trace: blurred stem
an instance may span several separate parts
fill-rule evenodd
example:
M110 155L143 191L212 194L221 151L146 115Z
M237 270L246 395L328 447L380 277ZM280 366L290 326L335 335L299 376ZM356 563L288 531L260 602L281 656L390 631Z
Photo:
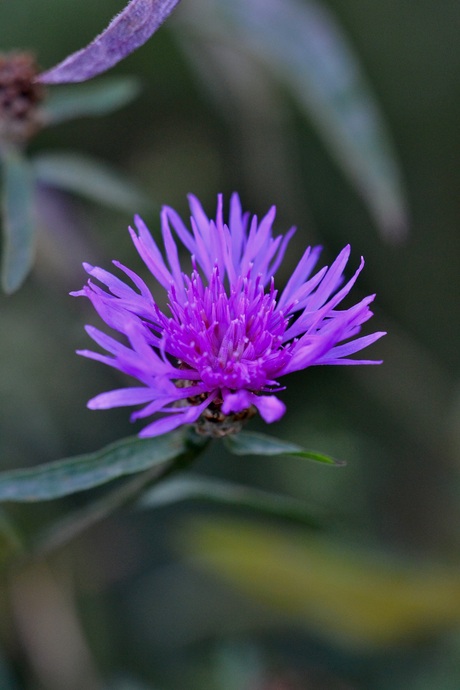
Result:
M4 139L0 139L0 162L6 160L13 155L18 156L23 154L24 150L24 146L19 145L21 144L11 142Z
M40 558L60 547L79 535L90 527L108 517L114 512L137 501L144 491L151 488L166 478L189 467L204 450L209 442L208 438L200 437L192 429L188 435L186 452L160 466L154 466L141 474L137 474L135 477L91 504L65 518L54 525L43 534L35 543L29 553L29 557Z

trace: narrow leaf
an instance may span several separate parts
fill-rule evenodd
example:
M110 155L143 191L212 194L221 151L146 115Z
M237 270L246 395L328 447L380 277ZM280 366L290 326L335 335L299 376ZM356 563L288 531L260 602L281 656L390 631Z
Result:
M56 124L70 119L88 116L104 116L122 107L132 101L140 93L140 84L138 80L132 77L120 77L100 80L96 83L84 84L77 86L65 87L57 87L50 92L43 110L43 116L47 124Z
M3 240L1 269L2 277L2 285L5 292L12 293L18 289L25 279L32 265L34 253L33 184L33 179L28 162L16 151L8 151L2 157L1 161L3 169L2 202L2 210Z
M174 432L163 436L150 439L140 439L136 437L129 437L108 446L99 451L69 458L32 468L5 472L0 474L0 501L10 501L29 502L54 499L98 486L122 476L137 473L154 466L163 464L181 455L186 448L183 432Z
M109 69L146 42L160 26L174 9L180 0L131 0L122 12L115 17L104 31L86 47L72 54L59 64L40 75L39 81L50 84L79 82L85 81Z
M46 529L32 545L31 552L36 555L44 556L67 543L91 527L126 505L135 501L145 488L153 482L161 480L169 466L166 468L164 464L154 464L148 469L125 481L122 485L110 490L100 498L90 502L82 508L67 515Z
M302 501L292 498L270 493L262 490L235 484L211 478L194 476L189 475L185 477L169 479L168 481L147 491L138 502L139 508L155 508L184 501L200 501L213 504L242 508L248 508L271 516L278 517L303 523L313 527L319 527L319 521L308 512L305 505Z
M336 460L330 456L314 451L307 450L298 445L275 438L264 434L251 432L241 432L241 433L225 437L224 442L229 451L237 455L253 455L272 456L285 455L299 457L317 462L335 466L342 466L347 464L343 461Z
M83 156L77 153L67 152L41 154L33 159L33 164L38 181L53 187L77 194L111 207L132 213L134 209L140 211L151 206L151 202L140 192L134 184L112 169L108 165L88 156Z
M400 171L382 113L364 74L360 63L344 32L332 13L325 5L314 0L201 0L197 0L185 16L191 26L187 38L193 40L198 32L205 48L203 37L214 44L226 44L237 39L240 53L244 51L263 65L286 86L304 111L313 121L330 152L364 200L378 227L388 237L401 238L407 229L407 209ZM242 74L242 88L247 88Z
M44 184L80 195L113 208L133 213L133 210L140 211L151 206L149 200L128 180L105 164L90 157L70 152L40 154L33 159L33 165L37 179Z
M92 500L88 504L53 524L42 533L32 544L31 553L41 557L60 547L97 523L123 507L136 502L149 487L162 481L176 472L181 471L191 464L206 447L210 440L198 437L189 429L182 432L178 432L168 435L172 444L174 438L182 441L181 448L166 462L161 462L158 456L149 466L132 477L105 492L102 497ZM152 442L159 441L166 436L148 440Z

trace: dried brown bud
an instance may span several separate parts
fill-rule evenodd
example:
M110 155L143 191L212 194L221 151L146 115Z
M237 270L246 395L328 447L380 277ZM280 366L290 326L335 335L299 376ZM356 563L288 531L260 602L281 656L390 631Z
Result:
M44 86L34 80L39 72L34 58L30 53L18 53L0 54L0 143L22 144L32 137L42 126L42 120L40 112L40 105L44 97Z

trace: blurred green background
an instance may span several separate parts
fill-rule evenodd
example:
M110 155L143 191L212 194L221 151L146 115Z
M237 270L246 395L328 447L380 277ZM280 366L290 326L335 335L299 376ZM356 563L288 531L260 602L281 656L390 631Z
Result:
M156 37L114 69L110 75L136 75L142 79L142 93L133 103L108 116L65 123L38 135L29 148L34 153L71 149L104 160L136 184L153 203L143 215L154 233L159 230L158 209L166 202L188 218L186 193L195 193L212 216L218 192L239 191L245 208L260 215L274 202L278 209L275 231L298 228L283 267L285 280L306 244L322 243L327 261L350 241L355 267L362 253L367 261L354 296L377 292L372 328L389 332L368 354L386 360L379 368L317 368L292 376L283 395L289 412L271 433L347 460L347 468L330 469L293 460L234 458L215 443L199 463L197 471L298 497L325 519L325 529L316 533L253 514L189 504L149 511L125 511L101 523L42 562L21 570L5 569L0 597L0 685L1 689L79 690L106 689L219 690L457 690L460 686L459 429L460 158L459 5L452 2L322 2L349 43L375 97L399 165L408 218L406 236L393 237L337 161L334 149L291 86L262 56L248 57L247 33L231 22L223 35L212 31L212 0L184 0ZM43 189L46 220L41 219L35 268L22 289L11 297L0 296L0 469L24 467L92 450L134 432L125 409L97 413L86 410L86 401L100 391L121 386L118 374L74 355L75 349L89 346L83 324L98 322L87 303L67 296L84 283L83 260L107 267L114 257L143 272L126 232L132 216L71 195ZM113 0L0 0L0 50L31 49L45 69L90 41L124 5ZM1 516L28 538L92 497L80 496L37 506L6 505ZM337 47L325 37L321 46L325 58ZM225 52L228 72L212 57ZM253 420L250 428L264 430L260 421Z

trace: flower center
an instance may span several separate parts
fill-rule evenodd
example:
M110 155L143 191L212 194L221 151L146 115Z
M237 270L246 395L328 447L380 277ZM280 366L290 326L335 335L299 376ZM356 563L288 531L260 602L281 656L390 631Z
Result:
M179 300L176 289L172 287L169 294L171 318L162 315L161 324L163 332L166 352L180 360L187 367L198 372L208 389L223 388L234 390L243 388L254 391L264 390L273 385L273 379L286 362L290 353L281 345L288 321L281 311L276 311L276 292L272 281L266 293L260 275L252 279L250 271L230 286L227 292L215 265L208 287L204 286L200 274L195 270L190 277L184 277L184 298Z

